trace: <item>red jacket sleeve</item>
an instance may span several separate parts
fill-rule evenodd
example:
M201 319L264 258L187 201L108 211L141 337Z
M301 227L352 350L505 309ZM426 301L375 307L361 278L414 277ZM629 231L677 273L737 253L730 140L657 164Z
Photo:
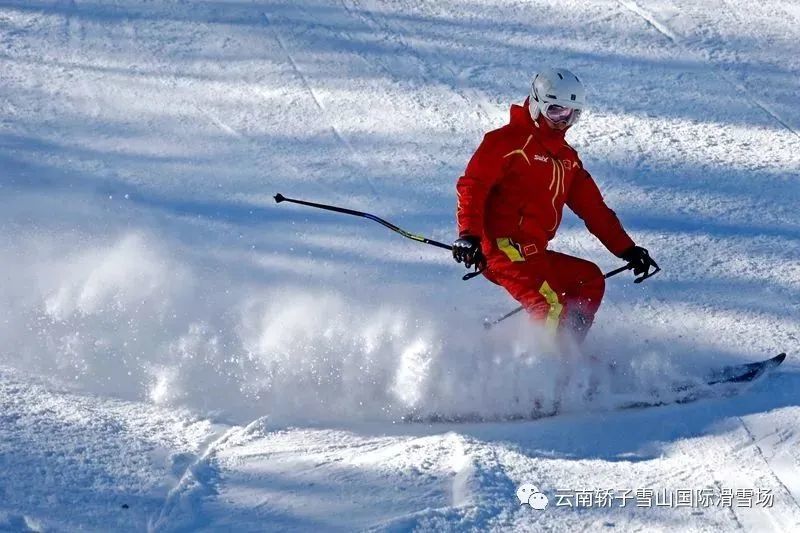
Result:
M472 235L482 237L484 232L484 213L488 194L492 188L502 176L503 164L503 159L499 156L498 143L494 135L489 132L484 138L481 144L473 155L467 166L463 176L457 181L457 219L459 236Z
M585 223L587 229L599 239L610 252L619 257L623 252L635 244L623 228L614 211L606 205L598 188L590 174L581 167L570 187L566 203Z

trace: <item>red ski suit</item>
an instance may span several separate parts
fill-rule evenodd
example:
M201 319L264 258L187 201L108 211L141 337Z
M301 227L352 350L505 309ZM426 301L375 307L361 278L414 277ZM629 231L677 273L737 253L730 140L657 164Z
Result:
M545 120L534 121L530 115L527 100L524 105L511 105L509 124L487 134L457 183L457 216L459 236L478 236L489 267L483 274L490 280L504 287L536 319L544 321L548 327L570 327L582 338L591 325L604 293L604 278L599 268L589 261L547 250L548 243L554 236L562 218L562 211L565 204L584 220L587 228L617 257L634 244L611 209L607 207L595 182L583 166L575 151L564 139L564 132L549 128Z

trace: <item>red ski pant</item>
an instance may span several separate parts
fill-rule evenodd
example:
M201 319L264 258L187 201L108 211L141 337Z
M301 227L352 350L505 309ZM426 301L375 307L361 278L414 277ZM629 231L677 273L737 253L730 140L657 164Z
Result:
M531 317L544 323L549 330L570 330L581 342L591 326L604 294L605 280L602 271L592 262L557 252L546 251L524 257L520 254L505 253L500 249L490 250L487 259L488 267L484 274L490 280L504 287L516 300L522 304Z

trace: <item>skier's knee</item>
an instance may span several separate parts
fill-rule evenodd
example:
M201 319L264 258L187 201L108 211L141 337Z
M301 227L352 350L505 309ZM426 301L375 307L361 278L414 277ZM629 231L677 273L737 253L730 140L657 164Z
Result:
M600 305L605 289L605 279L602 271L595 263L589 263L585 277L581 281L581 285L579 291L580 299L592 302L595 307Z

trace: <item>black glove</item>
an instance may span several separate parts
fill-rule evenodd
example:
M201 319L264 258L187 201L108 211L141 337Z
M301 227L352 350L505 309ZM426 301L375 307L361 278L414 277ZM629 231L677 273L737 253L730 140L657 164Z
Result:
M643 274L648 275L650 268L659 269L658 265L655 262L650 256L647 249L637 246L633 246L621 254L620 257L632 266L634 274L637 275Z
M479 237L465 235L454 242L452 246L452 251L454 259L460 263L464 263L465 267L470 268L475 266L477 271L486 267L486 261L481 249Z

